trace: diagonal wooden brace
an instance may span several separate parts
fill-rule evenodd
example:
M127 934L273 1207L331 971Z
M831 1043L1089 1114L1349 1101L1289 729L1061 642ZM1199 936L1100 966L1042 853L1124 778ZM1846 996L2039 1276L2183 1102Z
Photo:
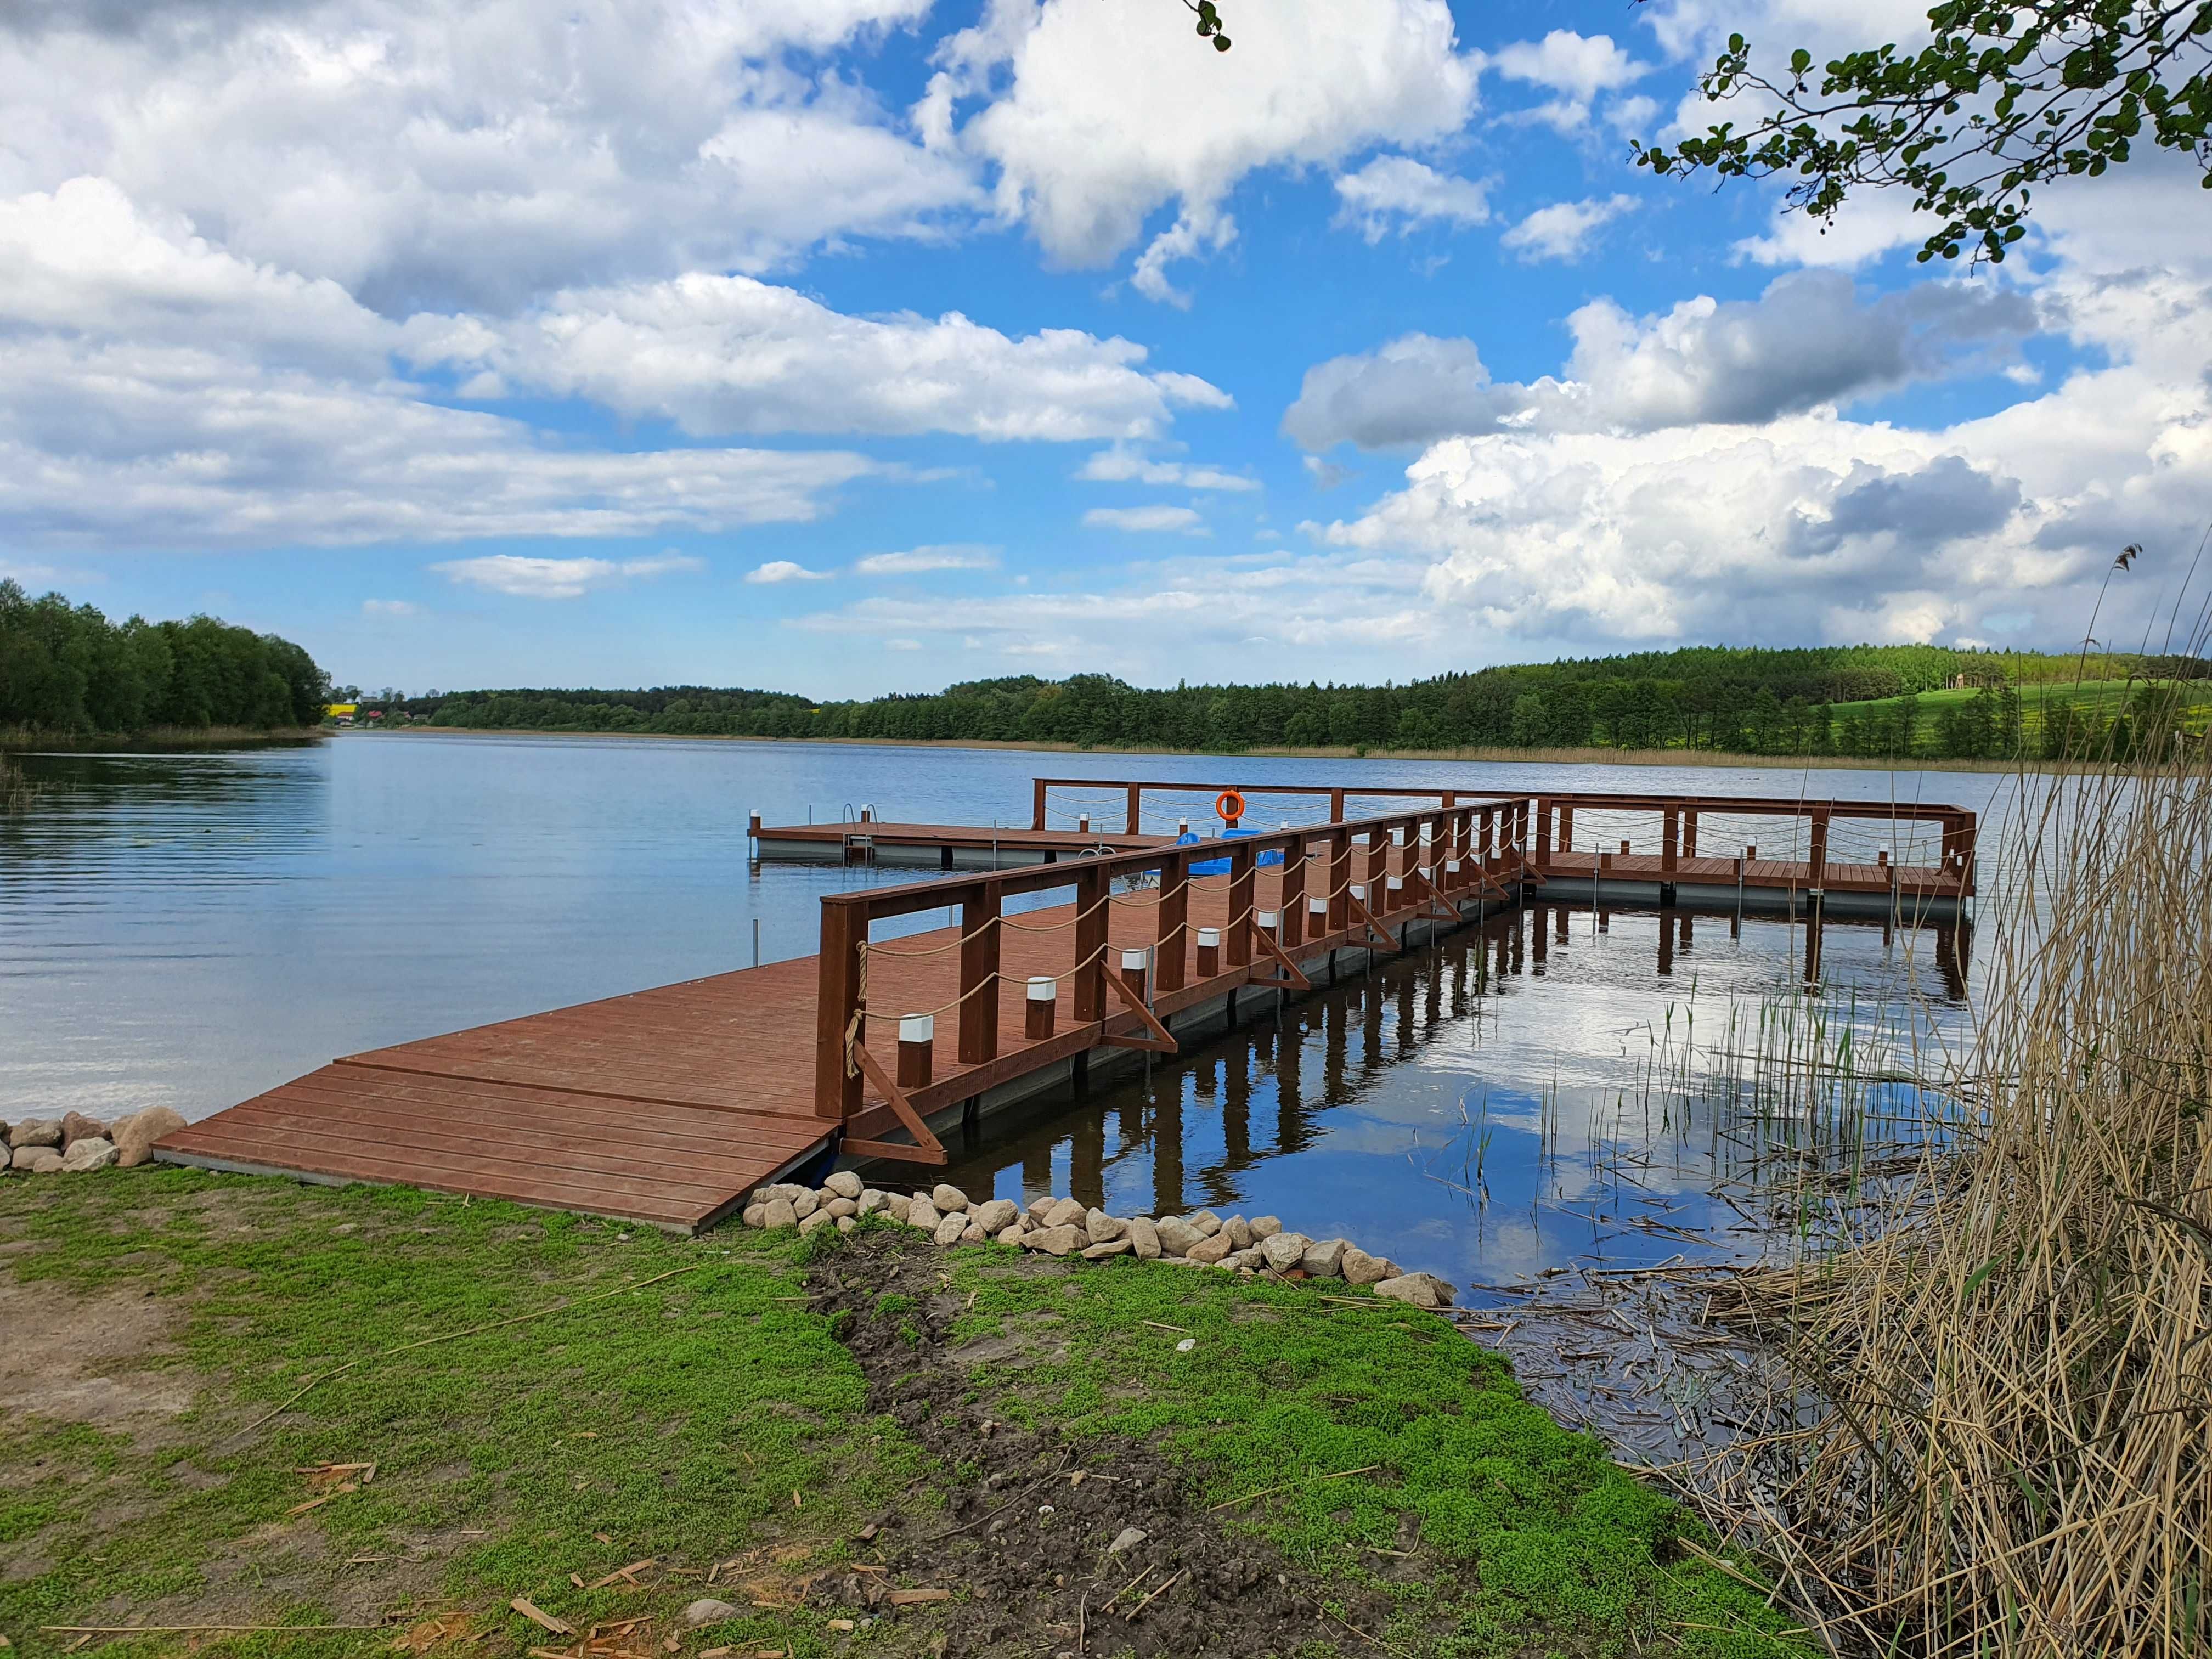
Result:
M1395 951L1401 950L1399 941L1381 927L1362 900L1348 892L1346 896L1350 908L1368 931L1371 939Z
M1462 920L1456 907L1443 895L1430 878L1416 868L1413 872L1427 893L1427 902L1434 906L1438 913L1432 918L1456 921Z
M1131 1048L1171 1054L1179 1053L1179 1047L1165 1026L1154 1015L1140 996L1117 969L1108 963L1103 969L1109 986L1155 1035L1152 1039L1109 1034L1102 1039L1107 1046Z
M1253 984L1282 986L1300 990L1310 989L1310 983L1272 935L1263 929L1254 927L1253 936L1261 946L1281 967L1283 975L1273 976L1252 976L1249 981Z
M950 1162L945 1148L909 1101L863 1043L854 1044L854 1055L865 1076L872 1082L901 1121L914 1136L915 1144L910 1147L898 1143L848 1139L843 1144L846 1152L941 1165Z

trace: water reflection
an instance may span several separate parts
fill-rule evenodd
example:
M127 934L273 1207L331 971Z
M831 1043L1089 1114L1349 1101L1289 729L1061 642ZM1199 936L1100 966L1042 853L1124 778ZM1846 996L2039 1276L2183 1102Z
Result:
M1751 1171L1812 1131L1799 1108L1778 1109L1764 1066L1836 1042L1856 1006L1860 1055L1893 1049L1917 1066L1963 1030L1966 929L1892 930L1878 921L1806 921L1537 903L1332 983L1325 971L1303 1003L1264 1005L1253 1023L1141 1071L1048 1098L985 1122L959 1152L947 1178L968 1189L1023 1200L1052 1190L1120 1213L1168 1214L1200 1206L1279 1215L1296 1230L1345 1237L1463 1283L1492 1282L1570 1265L1644 1266L1683 1252L1689 1237L1738 1225L1715 1184Z

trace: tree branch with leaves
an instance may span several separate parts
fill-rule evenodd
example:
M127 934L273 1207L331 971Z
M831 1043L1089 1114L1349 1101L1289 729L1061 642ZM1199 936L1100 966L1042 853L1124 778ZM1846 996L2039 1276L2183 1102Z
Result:
M2187 155L2212 189L2212 0L2027 0L2027 4L1949 0L1929 11L1932 39L1916 53L1887 45L1831 60L1815 77L1811 53L1797 49L1780 75L1753 68L1751 44L1735 33L1699 85L1708 100L1764 99L1772 109L1741 131L1724 121L1669 149L1652 142L1634 146L1635 162L1664 176L1711 173L1721 179L1791 176L1786 205L1826 222L1852 196L1875 189L1910 190L1915 210L1942 218L1917 256L1999 263L2025 232L2035 187L2058 177L2100 177L2133 158L2142 144Z
M1226 52L1231 49L1231 40L1224 31L1224 22L1212 0L1184 0L1185 6L1199 19L1195 31L1200 37L1211 39L1217 52Z

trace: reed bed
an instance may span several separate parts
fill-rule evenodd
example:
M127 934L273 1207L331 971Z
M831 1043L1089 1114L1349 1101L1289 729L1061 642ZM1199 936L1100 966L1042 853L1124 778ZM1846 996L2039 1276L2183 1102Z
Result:
M2203 744L2182 738L2154 758L2022 779L2001 857L2008 885L1987 939L1989 989L1955 1095L1899 1178L1878 1183L1832 1246L1737 1279L1717 1310L1756 1333L1784 1362L1763 1427L1680 1472L1717 1523L1771 1560L1802 1613L1833 1651L1906 1656L2185 1656L2212 1652L2212 779Z
M43 792L43 787L30 781L24 770L3 752L0 752L0 814L14 814L27 811Z

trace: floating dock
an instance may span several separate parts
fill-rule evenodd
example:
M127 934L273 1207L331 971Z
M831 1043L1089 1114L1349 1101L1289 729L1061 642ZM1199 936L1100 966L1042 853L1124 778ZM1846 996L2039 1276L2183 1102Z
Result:
M939 1130L1111 1066L1165 1053L1333 974L1517 904L1534 891L1565 902L1877 913L1904 925L1957 919L1972 892L1974 817L1957 808L1722 797L1565 795L1472 798L1460 792L1038 780L1030 825L1010 830L878 821L756 829L762 855L971 871L823 898L819 955L663 987L352 1055L164 1138L155 1151L167 1162L325 1180L393 1182L621 1218L686 1233L714 1225L760 1184L836 1160L945 1164ZM1317 796L1322 822L1186 841L1147 825L1146 796L1195 794L1245 810L1249 795ZM1719 825L1771 822L1805 857L1702 853ZM1078 805L1056 826L1050 799L1104 790L1121 807L1111 831ZM1877 841L1875 857L1831 862L1832 847ZM1360 799L1386 799L1395 810L1346 817Z

